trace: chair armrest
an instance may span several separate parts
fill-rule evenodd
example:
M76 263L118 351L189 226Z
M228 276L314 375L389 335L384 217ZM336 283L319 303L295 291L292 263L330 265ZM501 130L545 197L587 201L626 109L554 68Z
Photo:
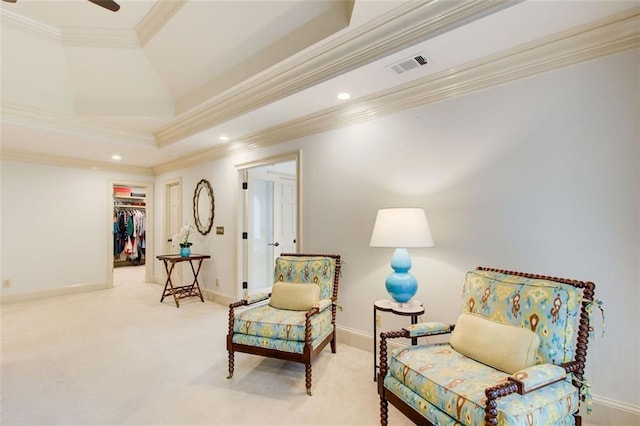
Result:
M381 332L379 336L380 338L380 344L379 348L380 358L379 382L379 387L387 374L388 368L387 339L399 338L403 337L405 338L409 338L409 331L404 329L400 330L394 331Z
M548 364L540 364L518 371L511 376L508 377L508 380L516 384L518 393L522 395L565 379L567 375L566 369L562 366L546 363Z
M270 298L271 293L255 293L257 294L250 295L244 298L229 305L229 309L233 309L237 307L246 306L260 302Z
M263 301L271 297L271 293L257 293L252 295L247 296L244 300L246 300L248 305L249 305Z
M498 413L496 399L515 393L522 395L542 388L565 379L568 373L572 372L579 368L581 363L577 362L570 362L561 365L545 364L536 365L519 371L508 377L507 380L495 386L485 389L486 402L485 403L485 424L497 424L497 417Z
M319 300L317 307L320 312L324 311L326 309L331 306L332 306L333 302L332 299L329 298L325 299Z
M444 323L440 322L426 322L412 325L402 328L409 333L409 337L419 337L444 334L451 333L454 327L454 325Z
M247 306L265 300L269 298L271 294L269 293L257 293L253 295L230 304L229 307L229 322L228 335L231 336L233 335L233 325L235 317L234 309L243 306Z

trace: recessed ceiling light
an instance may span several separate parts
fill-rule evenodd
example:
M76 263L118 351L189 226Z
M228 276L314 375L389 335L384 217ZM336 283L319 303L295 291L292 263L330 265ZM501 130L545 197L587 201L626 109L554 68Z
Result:
M112 160L117 161L121 160L123 158L119 155L112 155L111 158Z
M229 141L229 137L225 135L223 135L219 137L219 140L224 142Z
M337 94L337 98L340 100L346 100L350 99L351 95L348 93L344 92Z

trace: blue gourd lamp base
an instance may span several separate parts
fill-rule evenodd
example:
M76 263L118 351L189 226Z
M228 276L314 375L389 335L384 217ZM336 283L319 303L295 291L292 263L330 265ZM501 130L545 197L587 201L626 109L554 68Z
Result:
M394 301L402 304L410 301L412 297L416 294L418 286L416 278L408 272L412 265L411 259L407 250L403 248L397 248L394 253L391 259L391 265L394 271L386 279L385 284L387 291Z

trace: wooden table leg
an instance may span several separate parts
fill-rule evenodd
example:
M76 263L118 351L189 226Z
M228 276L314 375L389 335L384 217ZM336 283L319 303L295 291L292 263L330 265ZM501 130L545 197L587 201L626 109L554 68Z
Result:
M418 315L412 315L411 318L411 324L413 325L417 324L418 320ZM417 345L417 337L413 337L411 340L411 345Z
M197 271L194 267L192 261L189 262L191 266L192 271L194 275L194 280L192 284L192 286L196 288L198 292L198 294L202 302L204 303L204 301L202 293L197 279L201 266L203 262L203 259L199 259L199 261Z
M165 269L167 273L167 278L163 292L160 302L162 302L167 295L171 294L173 297L176 304L177 308L179 308L179 302L176 296L176 292L171 279L171 275L173 270L175 266L175 263L171 262L171 267L169 268L169 262L165 260L163 262L165 266Z

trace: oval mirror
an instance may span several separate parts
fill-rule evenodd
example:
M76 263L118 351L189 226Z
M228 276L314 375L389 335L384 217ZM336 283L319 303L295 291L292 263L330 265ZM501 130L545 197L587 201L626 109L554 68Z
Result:
M202 178L198 183L194 192L193 201L193 211L196 228L203 235L209 233L212 227L214 218L214 206L215 208L214 197L212 187L208 181Z

